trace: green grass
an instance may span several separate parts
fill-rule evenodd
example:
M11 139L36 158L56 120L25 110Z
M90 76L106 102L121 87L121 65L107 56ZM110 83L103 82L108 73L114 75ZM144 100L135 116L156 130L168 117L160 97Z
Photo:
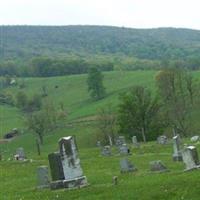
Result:
M47 134L44 139L44 145L41 149L42 155L38 157L35 142L35 134L28 132L18 137L6 144L0 144L0 150L3 154L3 161L0 161L0 200L32 200L36 199L47 200L60 200L69 199L92 200L104 199L125 200L161 199L178 200L198 200L200 195L200 187L199 183L200 175L200 171L183 172L184 166L182 162L178 163L172 161L172 143L165 146L158 145L154 142L143 144L140 150L131 147L132 155L128 157L137 167L139 171L128 174L120 174L119 161L121 158L113 148L114 155L108 158L100 156L100 151L95 145L98 133L95 123L89 124L76 124L66 127ZM87 92L86 75L81 75L61 77L43 78L29 78L25 79L26 87L24 90L28 95L41 92L42 84L47 87L49 97L58 106L59 102L63 102L68 112L68 120L71 120L96 114L97 111L100 107L110 103L115 107L118 103L118 96L122 92L137 84L146 86L155 90L154 81L155 71L138 71L134 72L113 72L105 73L105 85L107 92L107 97L101 101L95 102L91 101ZM71 191L63 190L52 191L48 190L37 190L36 170L39 165L48 165L48 154L58 150L58 146L57 142L60 137L68 135L76 135L82 167L90 185L89 187ZM15 127L24 128L24 121L22 113L17 108L6 106L0 106L0 136ZM149 162L153 160L162 160L171 171L159 174L149 172ZM33 162L18 162L10 160L18 147L24 148L28 158L33 160ZM119 177L119 183L116 187L112 185L112 177L116 175ZM14 94L20 90L17 88L9 88L8 90ZM198 78L200 72L196 72L195 76ZM198 151L200 150L200 145L197 143ZM55 85L59 86L55 90ZM190 143L187 140L183 142Z

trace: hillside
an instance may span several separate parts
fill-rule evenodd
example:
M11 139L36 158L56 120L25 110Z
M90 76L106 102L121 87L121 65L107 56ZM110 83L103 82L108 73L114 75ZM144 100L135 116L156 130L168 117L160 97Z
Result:
M145 59L184 58L194 57L200 55L200 31L196 30L168 28L148 29L137 29L102 26L0 26L1 37L0 48L1 50L0 59L13 59L22 60L41 55L54 56L65 56L69 54L84 55L106 54L123 55Z
M186 199L199 200L199 189L198 183L200 176L199 171L183 172L184 168L183 162L172 162L172 144L171 140L164 146L157 144L155 141L141 144L140 148L137 148L132 145L130 139L126 139L132 153L128 158L133 162L138 169L135 173L121 174L120 171L119 163L122 158L115 147L112 148L113 155L109 157L103 157L100 152L100 148L94 146L98 138L98 130L95 123L73 123L69 126L62 127L52 132L46 134L44 138L44 144L41 148L41 156L38 157L35 142L36 136L29 131L27 131L6 144L0 144L0 152L3 158L0 162L0 184L1 188L0 199L6 200L15 199L26 199L37 200L35 199L63 200L67 197L71 199L96 200L108 199L115 200L128 199L145 200L164 199L175 200ZM145 71L123 72L118 71L108 72L104 73L107 96L103 99L97 102L90 101L86 85L86 81L87 75L74 75L58 77L44 78L24 78L25 86L24 91L30 96L41 91L43 85L47 86L48 97L58 106L59 102L64 102L64 107L68 112L68 122L85 118L89 116L95 116L99 108L109 103L116 107L119 101L118 97L122 91L126 91L131 87L135 85L140 85L147 86L155 91L154 79L157 71ZM58 150L58 138L70 135L75 135L77 140L81 165L90 185L88 187L76 190L60 190L52 191L48 189L36 190L37 182L36 170L38 166L44 165L48 165L48 154ZM15 107L0 105L0 139L5 132L15 127L20 128L25 128L23 113ZM170 171L166 173L154 173L149 170L149 162L155 160L162 160ZM29 161L23 162L12 160L14 154L18 147L23 147ZM15 86L5 89L14 95L21 89ZM119 183L115 187L112 183L112 176L118 176ZM191 144L190 140L183 138L183 144ZM193 72L196 78L200 78L200 72ZM197 147L199 153L200 147L199 142L193 144ZM199 117L197 116L196 120L199 125ZM172 135L170 131L168 135L170 139ZM22 81L19 77L18 81Z

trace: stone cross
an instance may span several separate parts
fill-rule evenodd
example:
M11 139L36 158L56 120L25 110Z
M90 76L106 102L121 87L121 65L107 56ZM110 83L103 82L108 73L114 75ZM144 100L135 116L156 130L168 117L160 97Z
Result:
M137 170L137 168L135 168L135 166L126 158L124 158L120 160L120 169L121 173L132 172Z
M46 166L40 166L37 168L37 172L38 188L40 189L44 188L48 188L49 186L48 170L48 167Z
M182 161L182 156L181 149L180 144L181 146L180 137L181 136L177 135L173 137L173 152L174 150L173 155L173 160L176 161Z
M182 152L183 162L184 162L186 167L185 171L186 171L198 168L200 167L199 159L197 150L195 146L189 146L185 148L184 148Z

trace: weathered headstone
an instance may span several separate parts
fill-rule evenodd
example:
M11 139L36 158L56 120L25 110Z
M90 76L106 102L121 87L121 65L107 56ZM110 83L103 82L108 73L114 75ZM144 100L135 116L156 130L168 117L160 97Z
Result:
M101 141L97 141L96 145L97 147L101 147Z
M191 137L190 141L193 142L198 142L200 139L200 137L198 136L195 136Z
M51 173L52 181L64 180L65 179L64 175L63 168L61 160L61 156L59 152L55 152L50 154L49 153L48 157L50 169Z
M50 165L52 171L52 167L51 166L55 166L55 167L58 171L54 174L54 178L52 175L52 179L56 179L50 183L51 189L68 188L77 188L83 187L87 185L87 179L84 175L83 177L83 172L81 167L80 164L80 160L78 156L78 152L76 143L75 138L74 136L67 136L69 137L64 137L59 140L59 154L56 155L55 153L51 155L50 153L49 157L53 159L49 162L53 161ZM55 160L59 161L57 162L59 163L55 163ZM55 172L51 173L52 174Z
M167 144L167 137L164 135L160 136L157 138L157 143L163 145Z
M24 150L21 146L20 149L19 147L16 151L15 158L17 160L25 160L26 158Z
M182 157L181 148L180 144L181 146L180 137L181 136L177 135L173 137L173 152L174 150L173 155L173 160L176 161L182 161Z
M37 172L38 188L40 189L44 188L48 188L49 186L48 170L48 167L46 166L40 166L37 168Z
M125 137L123 136L119 136L116 140L115 144L116 142L116 146L122 146L120 145L126 144L125 139Z
M124 158L120 160L120 169L121 173L132 172L137 170L137 168L126 158Z
M102 148L102 152L101 152L103 156L111 156L112 152L111 154L111 150L110 146L105 146Z
M119 153L122 155L129 155L130 154L130 150L128 146L126 145L128 144L121 144L123 145L119 146Z
M137 137L135 136L132 137L132 142L135 147L139 147L139 142L138 144Z
M150 164L150 170L154 172L163 172L168 171L168 170L164 164L159 160L155 161L151 161Z
M118 185L118 177L117 176L113 176L112 181L113 181L113 185Z
M200 167L199 159L197 150L195 146L189 146L185 148L184 148L182 152L183 159L183 163L184 162L186 167L185 171L186 171L198 168Z

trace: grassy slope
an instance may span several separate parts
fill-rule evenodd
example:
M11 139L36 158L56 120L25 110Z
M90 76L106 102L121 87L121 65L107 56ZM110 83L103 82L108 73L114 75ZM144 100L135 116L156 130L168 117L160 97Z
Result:
M165 147L162 147L153 143L149 143L143 146L141 152L133 148L133 155L129 157L139 169L136 173L129 175L120 175L119 170L119 156L113 156L110 158L101 158L99 149L93 147L96 140L96 127L85 125L78 125L68 128L59 130L45 137L45 144L42 148L42 156L38 157L36 153L35 142L35 138L32 134L27 134L17 138L8 144L0 145L0 150L4 151L4 157L6 160L12 156L18 146L24 146L28 158L31 158L35 161L31 163L19 163L12 161L2 161L0 164L0 199L7 200L32 199L66 199L66 197L70 199L135 199L192 199L199 199L200 192L198 184L200 176L199 172L182 173L184 167L182 163L173 163L171 160L172 149L170 144ZM86 75L65 77L26 79L27 86L25 90L30 95L40 90L42 83L48 87L50 98L54 99L57 105L62 100L66 107L70 109L70 118L74 119L78 117L90 115L95 113L98 107L110 102L116 105L118 93L130 87L135 84L141 84L153 87L153 79L155 72L151 71L139 72L126 72L122 74L119 72L106 73L105 78L105 85L109 96L104 100L94 103L89 100L85 83L86 79ZM42 190L42 191L35 190L36 182L36 168L40 165L48 165L47 154L57 150L57 142L60 137L75 134L77 138L82 166L91 186L80 190L68 191L61 190L57 191ZM21 115L16 109L7 107L0 107L4 109L0 116L4 118L1 124L4 130L22 125ZM170 172L165 174L152 174L148 172L149 166L149 161L162 159L166 165L170 168ZM111 184L113 175L119 175L119 185L115 187ZM56 84L60 87L57 89L53 88ZM5 120L12 116L14 120Z

